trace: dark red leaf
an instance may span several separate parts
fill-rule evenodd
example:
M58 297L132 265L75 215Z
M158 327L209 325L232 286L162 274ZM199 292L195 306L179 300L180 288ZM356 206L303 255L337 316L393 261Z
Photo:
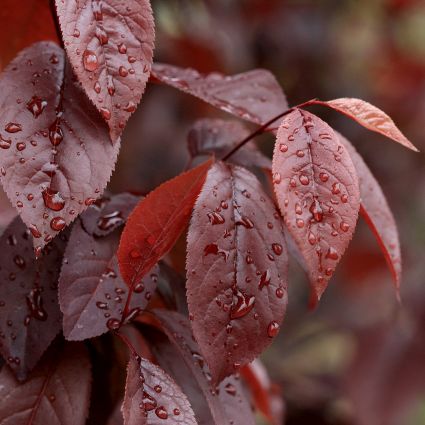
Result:
M0 71L13 59L20 50L37 41L47 40L58 41L55 25L50 4L50 0L26 0L24 4L17 3L13 0L2 0L2 6L0 9L0 25L5 36L0 38Z
M203 354L211 370L214 382L218 382L258 356L277 334L284 315L287 301L287 254L281 219L273 203L264 192L259 182L253 174L241 167L218 162L209 171L205 184L196 203L188 234L187 283L189 311L193 318L192 327Z
M9 198L34 236L34 246L39 249L90 205L104 189L112 173L119 149L119 142L112 147L107 129L98 113L75 82L71 70L66 64L63 50L54 44L41 42L34 45L20 53L2 74L0 82L0 146L2 154L0 158L1 182Z
M188 145L189 151L192 157L203 155L215 154L217 158L221 158L227 153L239 142L246 138L250 133L242 124L237 121L228 121L217 119L201 119L196 122L191 129L188 136ZM256 166L271 169L271 161L257 149L253 143L249 143L244 146L229 158L234 163L244 166Z
M152 12L149 0L129 0L125 1L103 0L88 0L76 1L55 0L65 47L73 68L87 95L100 112L109 125L111 138L114 142L121 134L126 123L140 101L149 77L152 63L155 33Z
M389 116L377 107L365 101L354 98L341 98L328 101L324 101L316 100L311 103L327 106L353 119L366 128L370 130L381 134L397 142L406 147L415 151L419 151L401 132Z
M362 158L348 140L339 134L340 139L343 144L349 153L359 176L359 184L361 199L361 204L360 213L366 221L375 235L386 259L394 280L397 292L399 294L402 267L401 262L400 243L396 223L381 187Z
M319 118L305 111L296 109L284 118L278 131L273 160L273 176L275 193L288 230L297 244L305 261L314 293L312 303L318 302L337 266L352 237L356 225L360 202L360 198L357 173L349 155L332 129Z
M140 358L140 362L131 360L128 367L125 396L122 408L125 425L157 425L161 424L168 425L197 425L193 411L186 396L181 390L171 377L166 374L162 369L145 359Z
M172 179L159 186L140 202L129 217L122 236L118 252L118 256L121 273L126 283L132 287L170 250L187 224L195 201L204 182L206 174L211 165L211 161L207 161L199 166Z
M185 69L165 64L153 64L152 75L162 82L194 96L216 107L246 120L259 124L263 124L288 109L286 98L280 86L273 75L268 70L258 69L232 76L226 76L216 73L203 75L192 69Z
M35 260L30 233L18 216L13 221L5 231L0 239L0 249L2 253L0 261L0 335L1 339L0 352L8 363L19 379L25 379L27 372L34 368L36 364L46 349L61 329L61 317L57 299L57 285L65 242L66 234L62 234L44 249L44 255L39 260Z
M95 236L105 236L110 234L117 228L123 225L134 208L140 199L141 198L127 193L122 193L108 198L103 198L87 209L87 210L81 217L83 228L89 233Z
M61 309L64 315L63 322L63 328L65 337L70 340L81 340L94 337L118 326L121 318L128 294L128 287L121 278L115 254L119 245L120 231L116 230L108 236L100 238L95 238L84 230L79 221L74 226L66 252L59 283L59 298ZM146 307L156 286L159 270L156 265L149 275L134 288L129 309L129 319Z
M173 351L164 344L154 344L152 347L161 366L170 371L189 397L199 423L231 424L236 425L255 425L255 420L249 402L246 398L243 386L239 379L233 376L226 378L216 387L212 387L210 372L208 366L200 352L199 347L193 338L189 322L184 316L176 312L156 309L155 314L159 320L165 333L174 347Z
M0 373L0 423L6 425L85 425L90 401L91 378L90 363L87 351L82 344L69 344L63 350L51 349L46 354L40 364L33 372L25 383L17 383L9 367L3 367Z

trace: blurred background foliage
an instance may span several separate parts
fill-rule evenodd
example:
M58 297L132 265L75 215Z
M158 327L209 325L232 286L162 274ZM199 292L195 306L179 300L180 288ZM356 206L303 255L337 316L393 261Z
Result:
M356 235L319 307L313 313L307 309L309 288L302 270L293 259L289 284L289 311L280 335L263 357L273 381L281 385L286 404L286 425L425 425L425 170L424 153L414 154L330 111L315 107L314 111L350 139L362 155L383 187L399 227L403 258L402 306L396 302L390 274L376 242L364 222L360 219ZM425 0L151 0L156 16L157 35L155 60L208 72L215 71L232 74L263 66L273 72L282 86L291 106L312 98L360 97L376 105L388 113L416 146L425 151ZM186 136L191 124L199 117L231 117L168 87L151 84L137 112L130 121L125 133L119 162L109 187L112 192L131 191L146 193L165 180L181 172L187 161ZM4 223L15 213L2 197L0 211ZM273 141L267 136L256 141L263 151L270 155Z

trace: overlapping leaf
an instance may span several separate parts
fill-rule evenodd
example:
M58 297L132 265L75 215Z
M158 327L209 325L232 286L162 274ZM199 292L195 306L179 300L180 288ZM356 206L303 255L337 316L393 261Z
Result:
M164 83L197 97L213 106L249 121L259 124L263 124L288 109L286 98L281 88L273 75L268 70L258 69L232 76L226 76L216 73L212 73L208 75L203 75L192 69L185 69L165 64L153 64L152 75L157 79Z
M44 250L44 254L40 260L35 260L30 233L18 216L4 232L0 239L0 249L2 253L0 260L0 335L1 339L0 352L19 379L24 379L29 371L34 367L46 349L61 329L61 317L57 299L57 286L62 258L65 247L65 234L61 234L48 246Z
M25 383L17 383L9 367L3 367L0 373L0 424L5 425L85 425L90 401L91 378L89 357L87 351L83 345L73 344L67 346L62 350L50 349L40 364Z
M278 132L273 159L273 175L274 187L280 209L288 229L298 246L307 266L311 283L315 293L312 299L313 303L321 297L340 259L344 253L353 235L360 205L360 197L357 173L349 154L331 128L317 117L305 111L296 109L284 118Z
M197 425L195 417L189 402L186 396L181 390L171 377L166 374L162 369L145 359L141 358L137 361L132 359L129 364L127 375L126 390L122 409L124 417L124 425L157 425L161 424L168 425Z
M113 142L120 136L127 121L136 108L143 94L151 70L155 34L152 12L149 0L85 0L79 1L55 0L66 51L74 70L86 93L108 123Z
M168 346L163 342L156 342L152 348L161 366L171 373L187 395L191 402L199 423L208 423L242 425L254 425L255 421L250 404L245 395L242 382L233 376L226 378L216 387L211 386L211 376L208 366L200 352L199 347L193 338L189 322L186 317L176 312L156 309L155 314L159 320L163 330L168 337L173 347Z
M119 149L119 143L111 145L106 125L74 80L72 72L66 64L63 50L54 44L42 42L34 45L20 53L1 75L0 84L0 160L1 182L9 198L32 233L37 251L48 242L99 196L104 189L112 173Z
M239 366L252 360L267 346L277 334L284 315L287 299L286 295L287 275L287 255L281 219L272 202L267 196L255 176L245 169L219 162L214 165L209 172L205 184L195 205L188 236L187 283L189 310L193 318L192 326L203 355L210 368L215 383L235 372Z
M118 256L121 273L127 284L132 287L170 250L187 224L195 201L203 184L207 172L212 162L208 161L199 166L168 181L158 187L139 203L130 216L123 232L118 252Z
M191 156L194 157L202 155L215 154L217 158L221 158L227 153L239 142L246 138L250 133L242 124L236 121L228 121L217 119L201 119L196 122L191 129L188 136L188 146ZM251 143L245 145L231 156L230 161L243 166L255 166L262 167L267 169L271 169L271 161L257 149L255 145Z

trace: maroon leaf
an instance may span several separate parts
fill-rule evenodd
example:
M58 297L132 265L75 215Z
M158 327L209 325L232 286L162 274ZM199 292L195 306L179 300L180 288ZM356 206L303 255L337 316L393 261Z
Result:
M239 142L246 138L250 133L242 124L236 121L228 121L217 119L202 119L197 121L191 129L188 136L188 145L189 151L192 157L203 155L215 154L217 158L221 158L227 153ZM255 145L251 143L245 145L231 156L230 160L234 163L244 166L256 166L271 169L271 161L257 149Z
M2 154L0 158L1 181L6 193L31 231L34 238L34 246L38 250L91 204L104 189L112 173L120 145L111 145L106 127L98 113L75 82L71 70L65 63L63 50L54 44L43 42L35 44L21 53L7 68L2 75L0 82L0 146Z
M57 283L59 276L66 234L62 234L44 249L44 254L42 258L36 261L34 255L30 234L18 216L13 220L0 239L0 247L2 254L0 261L0 335L1 339L0 352L19 379L25 379L27 374L36 364L46 349L61 329L61 317L57 299Z
M389 116L377 107L365 101L354 98L342 98L329 101L314 100L310 103L327 106L353 119L366 128L370 130L381 134L397 142L406 147L415 151L419 151L401 132Z
M176 312L156 309L155 314L162 325L162 329L176 349L171 351L165 344L154 344L152 347L160 364L172 373L190 399L199 423L208 423L242 425L254 425L255 421L249 401L246 399L243 387L239 379L233 376L226 378L216 387L211 387L211 375L207 364L201 354L199 347L193 338L189 322L184 316Z
M170 376L157 366L145 359L140 358L140 361L131 360L128 367L125 397L122 408L125 425L158 425L162 424L167 425L197 425L195 417L189 402L186 396Z
M141 198L127 193L122 193L109 198L103 198L87 209L87 210L81 217L83 228L89 233L95 236L105 236L110 234L117 228L123 225L134 208L140 199Z
M126 123L140 101L150 74L155 36L152 12L149 0L114 1L110 0L88 0L76 1L55 0L65 46L73 68L87 95L100 112L109 125L111 138L114 142L121 134Z
M249 121L259 124L263 124L288 109L286 98L280 86L273 75L268 70L258 69L232 76L226 76L216 73L204 75L192 69L185 69L165 64L153 64L152 75L157 79L164 83L197 97L213 106Z
M339 138L349 153L359 176L359 184L361 199L360 213L366 221L375 235L384 255L394 279L397 292L399 294L402 267L401 262L400 243L396 223L381 187L362 158L357 152L353 146L346 138L339 134Z
M127 284L132 287L171 249L188 222L195 201L204 182L207 171L211 165L211 161L207 161L199 166L172 179L159 186L137 205L130 216L123 232L118 252L118 256L121 273Z
M25 383L17 383L9 367L3 367L0 373L0 423L6 425L85 425L90 401L91 376L89 355L83 345L77 344L69 344L62 350L50 349L41 362Z
M64 315L63 322L63 328L65 337L70 340L81 340L98 336L110 329L114 329L119 325L128 293L128 287L121 278L115 254L119 245L120 231L116 230L108 236L100 238L95 238L84 230L79 221L74 226L66 252L59 283L59 298L61 309ZM149 275L134 288L127 318L133 317L147 305L155 288L158 277L158 268L156 265Z
M312 303L319 301L340 259L344 253L352 237L356 224L360 202L358 179L355 168L348 153L341 143L338 137L328 125L317 117L305 111L297 109L284 118L278 131L273 160L273 171L274 187L280 209L288 229L298 246L307 266L313 291Z
M236 371L239 366L252 360L261 353L277 334L284 315L287 299L286 293L287 277L287 254L281 219L272 202L266 195L256 177L245 169L220 162L214 165L209 172L204 186L196 203L188 234L187 283L189 310L193 318L192 327L203 354L211 370L214 382L218 382Z

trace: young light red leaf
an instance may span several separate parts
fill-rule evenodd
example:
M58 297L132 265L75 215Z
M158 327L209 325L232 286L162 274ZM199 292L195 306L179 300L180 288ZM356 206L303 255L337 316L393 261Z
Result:
M124 419L124 425L197 425L193 411L186 396L172 378L165 373L162 369L145 359L140 358L140 361L130 360L128 367L125 396L122 408Z
M312 101L312 103L327 106L343 114L356 121L367 129L381 134L397 142L406 147L415 151L419 151L402 133L395 124L393 120L384 112L375 106L365 101L354 98L341 98L328 101L322 101L318 100Z
M211 385L211 375L208 366L200 352L200 348L193 337L189 322L185 316L176 312L164 310L155 310L155 315L159 320L163 331L167 336L174 347L173 351L163 343L155 342L152 347L160 365L172 374L188 396L192 404L199 423L208 423L242 425L255 425L255 419L249 402L246 397L242 382L233 376L226 378L216 387Z
M71 70L66 64L63 50L54 44L41 42L34 45L20 53L1 75L0 84L0 160L1 182L9 198L34 236L34 246L38 249L48 242L99 196L104 189L112 173L119 149L119 142L112 147L106 126L97 111L90 103L75 81Z
M152 69L152 75L157 79L166 84L199 98L217 108L249 121L259 124L263 124L288 109L286 98L280 86L273 75L268 70L258 69L232 76L226 76L216 73L203 75L193 69L186 69L164 64L155 63Z
M221 158L227 153L239 142L245 139L250 133L244 125L237 121L228 121L217 119L202 119L195 122L188 135L188 148L192 157L203 155L215 154L216 158ZM230 161L243 166L256 166L268 169L271 169L271 163L270 159L260 152L252 142L244 146L233 155L231 156Z
M138 204L128 219L122 235L118 253L119 264L122 276L127 284L132 287L170 250L187 224L195 201L202 187L207 172L211 165L211 161L207 161L199 166L172 179L159 186Z
M25 383L20 383L16 381L9 367L3 367L0 373L0 424L5 425L85 425L90 402L91 378L91 367L88 352L82 344L69 344L62 350L51 348L40 364L33 372Z
M384 255L393 277L397 293L399 292L402 268L401 259L400 245L396 222L382 190L379 184L360 155L357 152L354 147L346 138L339 134L340 139L350 155L358 174L361 199L360 213L363 217L375 235Z
M244 168L219 162L211 168L195 206L189 229L187 251L187 292L189 311L193 317L192 326L196 338L216 383L236 371L240 365L250 362L266 348L277 334L284 316L287 300L287 254L281 219L273 203L265 193L256 177Z
M44 255L39 260L35 260L30 233L22 222L20 218L16 217L0 238L0 249L2 253L0 260L0 333L1 341L0 352L19 379L25 379L28 372L32 370L46 349L61 329L61 317L57 297L57 285L63 253L65 249L65 240L66 234L62 234L55 238L51 244L44 249Z
M59 282L59 300L61 309L63 313L63 329L65 337L69 340L81 340L94 337L116 328L121 320L123 310L128 294L128 287L121 278L115 254L119 245L120 233L119 228L107 236L99 238L94 237L85 231L79 220L74 225L66 252ZM153 291L155 291L159 270L156 265L149 275L134 288L129 309L128 317L132 317L146 307Z
M340 142L339 138L327 124L314 115L302 110L296 109L284 118L278 131L273 158L273 183L279 206L289 232L297 244L306 264L314 294L312 298L313 304L319 300L336 268L352 237L356 225L360 202L359 186L357 174L349 154Z
M121 134L126 123L140 101L149 77L152 63L155 34L153 16L149 0L129 0L125 1L105 0L83 0L77 1L55 0L57 10L66 50L73 68L87 95L100 112L109 125L111 138L115 142Z

